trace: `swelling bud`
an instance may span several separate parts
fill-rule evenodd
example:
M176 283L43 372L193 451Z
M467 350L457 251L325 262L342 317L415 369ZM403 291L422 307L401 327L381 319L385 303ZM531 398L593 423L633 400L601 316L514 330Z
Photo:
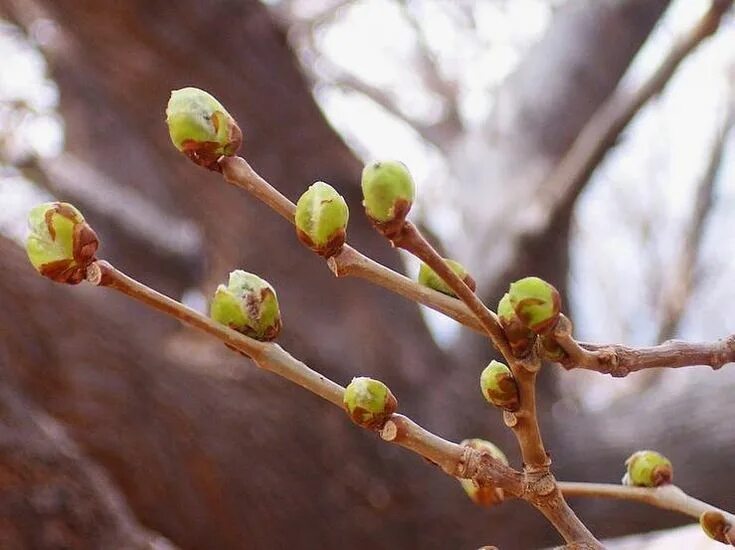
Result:
M480 387L483 395L489 402L498 407L512 412L518 410L520 406L520 401L518 387L516 382L509 367L500 362L493 360L482 372L480 378Z
M69 284L77 284L85 278L87 267L94 261L99 242L95 233L78 210L69 203L59 202L51 202L36 206L29 213L28 220L30 232L26 242L26 252L33 267L42 275L54 281Z
M220 284L216 291L211 306L210 314L212 319L252 338L263 341L275 340L281 329L280 311L275 291L269 283L256 275L240 270L236 270L230 273L229 280L227 286Z
M714 510L709 510L704 512L700 515L699 522L702 529L710 538L724 544L730 544L735 545L735 532L730 524L726 520L722 513Z
M376 227L388 238L399 234L415 198L415 185L412 177L404 163L392 160L374 162L365 166L362 173L361 185L364 199L363 204L367 215Z
M326 183L319 181L310 186L301 196L297 202L295 214L295 225L299 240L316 253L326 258L333 256L342 248L346 238L346 229L349 216L349 210L343 197L331 186Z
M459 479L460 484L465 491L467 495L475 504L488 507L503 501L504 495L503 489L490 485L479 485L475 480L469 479ZM494 444L485 440L476 438L462 441L460 445L470 447L481 452L490 454L492 457L506 465L510 464L504 453Z
M537 277L526 277L511 284L509 291L510 302L516 314L523 324L537 334L542 334L552 330L557 321L560 313L560 297L558 292L552 285Z
M234 119L214 97L205 91L192 87L172 91L166 110L166 120L172 142L176 148L197 164L214 171L221 171L217 160L223 156L232 156L236 154L242 142L242 132Z
M367 377L355 377L345 389L343 400L344 408L354 423L372 430L380 430L397 408L397 401L387 386L381 382Z
M513 353L517 357L524 357L531 349L536 339L536 335L520 321L514 310L510 300L510 296L507 292L498 304L497 313L500 323L507 337Z
M452 297L456 297L455 293L437 273L430 267L426 264L422 262L418 276L418 283L422 285ZM450 259L444 259L454 273L474 292L477 285L474 280L460 263Z
M671 462L664 456L657 452L649 450L644 450L636 452L627 459L625 463L627 471L622 481L623 485L646 487L657 487L663 485L670 484L673 479L673 467Z

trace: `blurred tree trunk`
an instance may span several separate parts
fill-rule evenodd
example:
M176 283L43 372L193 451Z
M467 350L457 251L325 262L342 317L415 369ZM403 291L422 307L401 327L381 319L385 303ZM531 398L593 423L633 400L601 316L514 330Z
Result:
M316 369L344 384L360 373L384 379L395 391L403 411L448 437L487 436L511 443L499 419L489 430L485 421L492 417L475 388L480 365L460 364L437 349L413 305L359 281L335 281L322 262L296 244L292 228L270 211L182 158L169 143L162 115L170 90L191 84L212 91L241 123L245 136L243 153L260 172L293 200L316 178L342 189L353 212L349 239L377 260L397 269L398 257L368 226L360 212L358 161L328 125L312 99L281 30L274 26L265 8L258 1L132 0L128 2L0 0L1 12L27 29L40 18L50 18L59 26L46 51L61 94L68 153L175 218L193 221L203 232L202 248L183 257L180 269L165 269L168 256L156 247L125 236L124 229L93 209L87 216L103 237L102 254L130 273L178 298L188 288L201 288L206 295L236 266L264 275L278 290L286 325L281 344ZM529 548L557 541L540 517L520 503L510 503L490 513L473 508L454 482L406 453L375 441L375 437L354 428L332 407L252 367L250 363L136 305L97 289L60 287L34 277L21 254L10 242L0 240L4 278L0 278L2 345L11 360L2 367L44 408L63 422L89 455L106 467L141 522L184 548L263 548L355 546L381 548L472 548L491 542L505 548ZM621 60L606 89L608 93L655 22L654 16L630 24L638 30L639 42L620 53ZM548 256L527 258L526 266L557 281L565 280L566 254L550 268ZM555 248L566 250L566 233L553 235ZM607 468L617 470L621 457L611 455ZM621 508L619 530L626 532L625 507ZM578 39L573 29L567 29L568 40Z

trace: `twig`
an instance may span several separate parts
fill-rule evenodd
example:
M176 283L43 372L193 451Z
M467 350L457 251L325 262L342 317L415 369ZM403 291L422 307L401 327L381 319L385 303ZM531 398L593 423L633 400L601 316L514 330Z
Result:
M535 397L535 373L538 369L538 364L519 362L513 355L504 332L497 318L436 251L431 246L411 222L406 222L402 230L396 238L392 239L393 244L411 253L427 264L456 294L478 319L495 346L510 365L519 387L521 408L512 415L512 419L508 424L513 430L519 442L525 466L535 469L548 470L549 460L542 441L536 416Z
M528 488L528 493L525 497L551 522L568 543L581 543L589 548L603 548L565 501L550 470L551 461L544 447L537 418L535 388L536 375L541 365L539 358L534 352L526 359L518 359L512 353L504 332L497 318L428 242L412 223L405 221L400 231L390 237L392 244L407 251L426 263L455 293L477 318L495 346L509 363L519 390L520 406L519 411L503 413L506 423L513 431L519 444L524 465L524 482Z
M190 326L212 335L230 347L246 355L262 368L287 379L342 409L344 388L315 371L293 357L275 343L255 340L226 327L129 277L105 261L95 261L88 269L87 280L92 284L113 289L171 316ZM523 492L521 474L485 453L447 441L429 432L402 415L393 415L383 428L382 439L393 442L413 451L441 467L448 475L475 479L480 483L493 484L519 497ZM395 436L387 436L395 428Z
M539 226L548 226L558 213L563 212L573 202L605 155L625 128L646 102L661 91L684 59L705 39L715 33L725 12L732 6L732 0L713 0L708 10L694 26L675 43L660 65L647 81L631 95L618 91L599 109L582 130L568 152L550 175L545 185L540 186L537 209L545 214L536 220L544 220ZM538 228L534 226L520 233L537 233Z
M735 525L735 515L734 515L688 495L681 489L674 485L667 485L655 488L636 487L612 484L573 482L558 482L559 487L564 495L571 498L578 497L597 497L636 501L644 503L660 508L677 512L698 519L703 512L710 511L718 512L724 516L727 521Z
M414 281L374 261L352 247L345 245L339 253L329 259L329 267L337 277L354 276L364 279L442 313L455 320L479 332L484 333L483 327L470 310L461 301L420 285ZM240 157L222 157L219 161L225 181L245 190L266 204L291 223L294 223L295 204L287 198L255 172L247 162Z
M494 239L501 238L505 248L513 251L504 264L512 265L522 251L528 249L522 243L531 242L548 231L559 217L565 215L607 153L616 143L624 130L645 104L662 91L682 61L708 37L716 31L724 14L732 4L732 0L713 0L709 9L686 33L677 40L655 71L632 93L620 87L601 105L579 133L574 142L543 183L538 186L535 196L523 209L522 215L517 216L513 225L509 225L502 236L495 235Z
M481 484L492 484L505 490L510 495L523 498L539 509L554 525L567 542L583 541L592 548L602 548L565 503L558 489L549 475L538 475L531 479L496 460L488 453L483 453L469 447L455 444L438 437L402 415L394 414L386 422L380 433L382 439L407 448L441 467L443 471L454 477L474 479ZM96 261L88 269L87 281L95 285L111 288L147 305L171 315L184 323L216 337L230 347L248 356L260 367L282 376L341 408L344 388L316 372L290 355L276 344L254 340L219 324L191 309L147 287L124 274L105 261Z
M407 221L398 236L391 240L394 246L404 249L428 265L454 292L457 296L470 310L478 320L494 345L507 361L511 361L513 356L505 334L496 316L452 269L442 257L434 249L412 223Z
M573 338L571 323L563 314L553 332L553 336L570 358L562 362L565 369L581 368L598 372L616 377L624 377L633 372L656 368L678 368L702 365L706 365L716 370L727 364L735 361L735 335L713 342L695 343L677 340L671 340L657 346L636 348L615 344L597 344L578 342Z
M735 361L735 334L727 340L708 343L669 342L656 347L636 348L619 345L612 345L577 342L581 348L594 352L605 350L602 358L566 366L588 369L615 376L626 376L628 373L649 368L670 367L675 368L699 365L709 365L716 368ZM350 246L345 245L340 253L329 259L329 267L338 277L356 276L439 312L471 329L484 334L485 330L479 320L462 301L427 288L376 262ZM247 191L270 207L287 220L293 224L294 204L255 172L245 160L239 157L224 157L219 161L225 181Z

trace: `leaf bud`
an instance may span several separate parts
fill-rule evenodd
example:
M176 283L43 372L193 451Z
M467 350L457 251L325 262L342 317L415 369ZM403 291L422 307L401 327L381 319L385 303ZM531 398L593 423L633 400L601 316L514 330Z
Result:
M236 270L230 273L228 285L220 284L217 289L211 304L210 315L216 321L252 338L263 341L275 340L281 329L280 312L276 292L270 284L256 275L240 270Z
M480 378L480 385L483 396L487 399L487 401L498 407L512 412L517 411L520 406L520 398L517 384L509 367L503 363L493 360L489 364L482 372Z
M346 240L346 229L349 216L349 210L343 197L331 185L318 181L313 184L302 194L297 203L295 214L295 223L298 237L302 243L318 254L327 258L332 256L340 250Z
M552 285L537 277L526 277L511 284L509 290L510 302L516 314L523 324L538 334L546 333L553 328L560 314L560 297L558 292Z
M418 276L418 283L422 285L452 297L456 297L455 293L437 273L430 267L426 264L422 262ZM474 280L463 266L459 262L449 259L445 259L445 261L456 275L474 292L476 285Z
M61 202L51 202L38 205L29 212L28 221L31 232L26 241L26 252L31 263L40 274L57 282L72 284L77 284L85 278L87 267L94 261L99 242L97 236L79 211L72 204Z
M363 202L367 215L379 231L389 238L399 234L415 198L415 185L412 177L406 166L402 162L391 160L384 160L368 164L363 168L361 185L364 198Z
M187 87L172 91L166 110L166 119L171 140L175 147L196 164L215 171L221 171L217 160L223 156L232 156L236 154L242 142L242 133L236 121L212 95L198 88Z
M517 357L523 357L530 351L536 339L535 333L525 326L520 320L516 314L511 303L509 294L505 293L498 305L497 313L501 325L507 337L513 353Z
M343 401L345 409L352 421L361 426L373 430L380 430L397 408L397 400L386 385L380 381L367 377L355 377L345 389Z
M636 451L625 462L627 471L622 481L623 485L647 487L656 487L672 483L673 478L673 467L671 462L664 456L657 452L649 450Z
M475 504L488 507L503 501L504 495L503 489L491 485L485 484L481 485L476 481L472 479L460 479L458 480L468 496ZM479 438L463 440L460 445L470 447L481 452L487 453L504 464L509 465L507 457L497 446L490 442Z
M726 520L724 516L721 512L714 510L709 510L701 513L699 520L700 525L703 531L712 539L725 544L734 544L735 536L731 535L732 527Z

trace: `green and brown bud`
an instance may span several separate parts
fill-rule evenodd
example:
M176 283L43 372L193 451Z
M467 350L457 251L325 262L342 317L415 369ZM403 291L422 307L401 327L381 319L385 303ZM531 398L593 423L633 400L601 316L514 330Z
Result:
M510 300L510 296L507 292L499 302L497 312L500 323L507 337L513 353L517 357L523 357L531 350L536 339L536 334L523 324L515 313Z
M302 194L297 203L295 214L295 222L298 238L307 246L318 254L327 258L337 253L342 247L346 238L346 229L349 216L349 210L343 197L330 185L321 181L317 181L309 187L307 191Z
M538 351L541 358L551 362L564 363L569 357L567 353L557 341L552 337L548 335L541 335L539 339Z
M503 489L490 485L480 485L475 480L469 479L458 479L461 485L470 499L476 504L482 506L490 506L502 502L504 498L504 494ZM460 445L470 447L481 452L488 453L494 458L506 465L509 464L507 457L497 446L490 442L482 439L475 438L462 441Z
M721 512L714 510L709 510L701 514L699 521L702 530L712 539L725 544L735 545L735 533L731 524L727 522L724 516Z
M365 166L362 173L361 185L364 198L363 205L368 216L376 227L389 238L398 234L403 226L406 217L415 199L415 186L412 176L403 162L389 160L370 163Z
M211 306L210 314L212 319L252 338L263 341L275 340L281 329L280 312L276 292L270 284L256 275L240 270L236 270L230 273L227 286L220 284L216 291Z
M456 297L455 293L435 271L425 263L422 263L418 275L418 283L429 288L450 296ZM474 280L463 266L459 262L449 259L445 259L445 261L456 275L474 292L476 285Z
M520 406L520 400L518 388L516 381L509 367L501 362L493 360L489 364L482 372L480 378L480 385L483 396L491 403L500 408L513 412L518 410Z
M559 318L561 300L558 292L552 285L537 277L526 277L511 284L509 290L510 302L516 314L523 324L538 334L542 334L551 331Z
M171 139L176 148L197 164L214 171L221 171L217 160L223 156L232 156L236 154L242 142L242 132L234 119L214 96L193 86L172 91L166 110L166 119Z
M40 274L57 282L72 284L77 284L85 278L88 266L94 261L99 242L97 236L79 211L70 204L62 202L51 202L36 206L29 213L28 221L31 232L26 241L26 252L31 263Z
M345 409L353 422L368 429L375 430L380 430L397 408L397 400L386 385L380 381L365 377L354 377L345 390L343 400Z
M671 462L665 457L657 452L649 450L643 450L636 452L627 459L625 463L627 471L622 481L623 485L649 487L656 487L672 483L673 478L673 467Z

